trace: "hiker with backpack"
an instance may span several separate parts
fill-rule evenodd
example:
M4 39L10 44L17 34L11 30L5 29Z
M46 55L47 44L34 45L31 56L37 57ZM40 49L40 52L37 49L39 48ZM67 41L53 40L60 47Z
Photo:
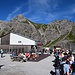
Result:
M74 57L74 61L71 65L72 73L71 75L75 75L75 54Z
M66 65L67 57L68 56L66 56L62 58L62 62L60 64L60 75L70 75L69 71L69 67L67 63Z
M73 56L69 55L68 54L66 64L68 64L69 68L69 72L71 75L71 65L73 61L72 62L72 57Z
M60 55L56 56L54 61L51 61L55 63L53 65L55 68L55 75L61 75L60 72L60 60L59 56Z
M57 56L55 60L55 71L56 75L60 75L60 68L59 70L60 63L59 56Z

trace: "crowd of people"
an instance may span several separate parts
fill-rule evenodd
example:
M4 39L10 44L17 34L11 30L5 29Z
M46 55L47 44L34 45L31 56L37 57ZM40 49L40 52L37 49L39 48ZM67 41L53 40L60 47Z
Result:
M55 67L55 75L75 75L75 55L73 55L71 50L66 50L62 49L64 50L55 50L54 53L55 59L54 62L53 60L54 64L53 66Z
M54 65L53 65L55 68L55 75L75 75L75 56L72 52L71 50L67 50L63 49L64 50L53 50L55 51L50 50L50 55L51 55L53 51L55 58L56 59L52 62L54 62ZM28 53L23 53L25 54L21 53L18 53L12 52L12 56L18 56L25 61L31 58L36 59L36 57L37 57L35 53L30 53L32 52ZM3 56L3 49L0 50L1 54L1 59Z
M11 56L13 57L11 58L17 58L15 59L19 58L25 60L25 61L30 60L36 60L37 55L35 54L37 53L30 53L32 52L28 53L30 52L23 53L19 52L15 52L13 51Z

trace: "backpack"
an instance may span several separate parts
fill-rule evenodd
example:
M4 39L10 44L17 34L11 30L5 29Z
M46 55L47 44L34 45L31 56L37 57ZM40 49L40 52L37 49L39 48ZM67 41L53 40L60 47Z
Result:
M59 57L58 55L55 60L55 64L56 66L54 67L59 67L60 66L60 62Z
M64 75L64 64L67 64L65 63L61 64L60 65L60 75Z

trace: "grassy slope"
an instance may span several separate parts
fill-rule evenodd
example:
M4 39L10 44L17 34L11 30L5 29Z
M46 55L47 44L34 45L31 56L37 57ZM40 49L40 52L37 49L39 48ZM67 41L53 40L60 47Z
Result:
M64 39L68 36L69 32L65 33L65 34L60 36L60 37L55 40L51 42L49 42L45 45L43 46L49 47L53 46L55 44L63 39Z

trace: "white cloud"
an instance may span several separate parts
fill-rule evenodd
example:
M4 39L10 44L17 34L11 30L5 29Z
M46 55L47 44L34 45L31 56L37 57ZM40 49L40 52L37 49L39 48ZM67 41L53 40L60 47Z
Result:
M73 8L73 13L75 13L75 8Z
M40 21L40 17L39 16L35 16L35 17L28 18L31 20L36 22Z
M29 0L29 4L28 2L29 7L28 11L23 12L22 14L25 15L30 15L29 19L33 21L36 20L34 21L39 21L43 18L45 18L45 20L53 19L54 19L54 15L50 13L53 9L56 10L56 9L59 5L58 4L58 0L57 1L53 0ZM34 12L33 13L33 11L34 11ZM44 17L41 17L42 16ZM47 19L47 18L48 18L49 19Z
M22 14L25 15L29 14L32 10L32 8L30 2L28 2L28 11L23 12Z
M75 4L72 5L68 8L70 9L68 9L70 14L74 14L75 12Z
M17 13L21 8L22 7L18 7L9 14L8 15L6 19L6 21L9 21L15 13Z
M14 10L9 14L8 15L6 19L6 21L8 21L13 18L14 15L15 17L15 13L16 14L21 10L23 9L24 10L24 11L22 12L20 13L26 16L30 18L29 19L36 22L37 21L41 22L39 21L42 20L44 17L46 21L47 20L51 20L55 18L56 12L55 15L51 13L53 11L51 10L56 10L59 5L58 4L58 0L57 1L53 0L29 0L27 4L28 6L27 7L27 11L25 10L24 9L25 7L25 5L17 8Z
M55 14L49 13L48 15L47 13L46 21L50 22L57 18L57 14Z
M57 1L53 0L29 0L28 6L29 4L29 10L24 12L23 11L23 15L29 14L29 13L35 9L34 13L38 13L36 12L40 13L38 12L43 12L43 13L47 11L50 11L57 8L58 6L58 0Z

